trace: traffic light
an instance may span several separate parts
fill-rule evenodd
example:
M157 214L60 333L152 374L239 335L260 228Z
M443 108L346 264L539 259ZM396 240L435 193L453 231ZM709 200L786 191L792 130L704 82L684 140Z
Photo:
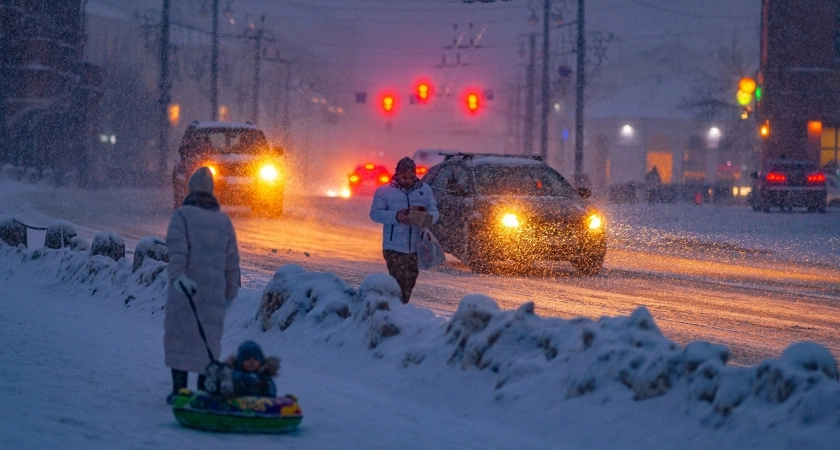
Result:
M384 93L380 98L380 107L382 111L385 115L392 115L396 112L397 103L396 96L391 93Z
M482 99L480 94L478 91L471 90L466 93L464 99L466 108L469 113L474 115L477 114L481 106Z
M755 79L748 77L744 77L739 80L738 90L736 93L736 99L740 105L745 106L749 105L752 101L753 97L756 92L757 85Z
M432 84L428 81L424 80L417 83L414 90L414 96L417 102L421 104L425 104L429 102L433 95L433 91Z

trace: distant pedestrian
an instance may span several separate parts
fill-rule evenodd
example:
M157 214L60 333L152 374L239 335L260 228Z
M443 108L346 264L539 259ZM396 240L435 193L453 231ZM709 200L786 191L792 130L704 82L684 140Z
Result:
M172 369L173 391L167 398L167 402L171 403L181 388L187 388L188 372L202 374L210 361L190 304L186 295L191 294L209 346L216 359L220 356L226 310L237 296L240 285L239 255L235 233L230 218L220 210L220 205L213 195L214 185L211 171L206 167L200 167L188 180L189 194L172 216L166 239L170 260L167 271L170 280L165 307L164 333L165 365ZM198 387L203 388L203 375L199 375Z
M416 176L416 165L410 157L404 157L398 163L390 184L379 187L375 192L370 212L370 218L374 221L383 224L383 254L390 275L396 279L401 289L403 304L408 303L419 273L417 249L422 227L410 224L409 211L424 211L431 215L433 224L438 220L438 210L431 188Z
M661 177L658 170L656 166L653 166L650 172L647 173L645 177L645 183L647 191L648 197L648 201L651 205L657 202L662 181Z

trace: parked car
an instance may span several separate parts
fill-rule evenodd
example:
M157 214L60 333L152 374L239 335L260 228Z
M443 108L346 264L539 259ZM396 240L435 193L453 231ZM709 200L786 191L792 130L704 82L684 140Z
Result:
M827 202L826 175L814 162L803 160L774 159L767 162L761 172L753 172L751 176L753 180L752 189L747 201L755 211L762 211L769 212L771 208L777 207L782 211L786 210L791 211L793 207L806 207L808 211L816 211L825 212Z
M353 172L348 175L348 183L351 196L369 196L373 194L377 188L390 182L391 175L386 166L372 163L366 163L357 166Z
M285 175L283 163L283 152L281 148L269 145L264 133L258 126L249 123L193 122L187 127L180 146L173 171L173 204L177 209L188 193L187 180L198 167L207 166L214 176L214 193L221 204L246 205L256 214L271 217L282 216L284 201Z
M826 197L827 206L832 207L840 207L840 176L832 175L830 174L826 176L826 181L827 199Z
M516 261L525 265L540 260L567 260L583 275L596 275L601 270L607 248L605 219L601 212L585 200L591 194L587 188L575 189L566 179L537 156L456 153L447 156L443 162L431 168L422 180L432 187L441 217L432 229L445 251L457 257L475 272L486 272L495 261Z

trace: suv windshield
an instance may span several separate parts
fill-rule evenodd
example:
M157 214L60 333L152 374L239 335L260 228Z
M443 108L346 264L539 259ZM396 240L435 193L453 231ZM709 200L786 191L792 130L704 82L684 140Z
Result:
M268 144L264 135L260 130L254 129L240 129L221 128L217 129L204 129L196 130L192 137L192 141L190 144L196 148L202 148L207 149L212 152L218 152L226 154L254 154L262 152L268 148Z
M477 166L475 173L476 192L486 195L554 196L565 196L570 197L575 196L575 189L560 174L548 167L535 165L521 166L507 165L503 166Z

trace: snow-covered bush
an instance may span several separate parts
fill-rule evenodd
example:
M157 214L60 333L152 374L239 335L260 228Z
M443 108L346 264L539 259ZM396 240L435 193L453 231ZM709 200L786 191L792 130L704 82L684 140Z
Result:
M73 250L85 252L89 252L90 248L90 242L83 238L79 236L74 236L76 237L71 238L69 247Z
M282 330L286 329L299 317L309 316L319 322L326 320L330 316L336 316L342 319L351 316L348 300L354 297L354 290L342 279L331 273L309 272L297 265L289 264L278 269L264 289L257 317L261 322L262 330L268 330L276 325Z
M74 226L69 222L60 220L50 223L47 227L45 238L45 247L55 249L71 246L71 239L77 236L77 234Z
M125 257L125 245L122 237L116 233L108 231L97 233L91 245L90 254L91 256L100 255L109 257L117 261Z
M385 339L400 334L401 329L394 319L394 315L390 312L401 303L401 290L396 280L388 274L372 274L365 278L359 288L357 295L362 312L358 316L359 323L368 323L366 332L368 348L375 348Z
M13 247L20 245L27 246L27 229L22 225L16 222L14 218L10 216L0 215L0 240Z
M147 236L140 239L135 248L132 269L133 271L137 271L146 259L169 263L169 256L168 249L164 240L158 237L152 236Z

